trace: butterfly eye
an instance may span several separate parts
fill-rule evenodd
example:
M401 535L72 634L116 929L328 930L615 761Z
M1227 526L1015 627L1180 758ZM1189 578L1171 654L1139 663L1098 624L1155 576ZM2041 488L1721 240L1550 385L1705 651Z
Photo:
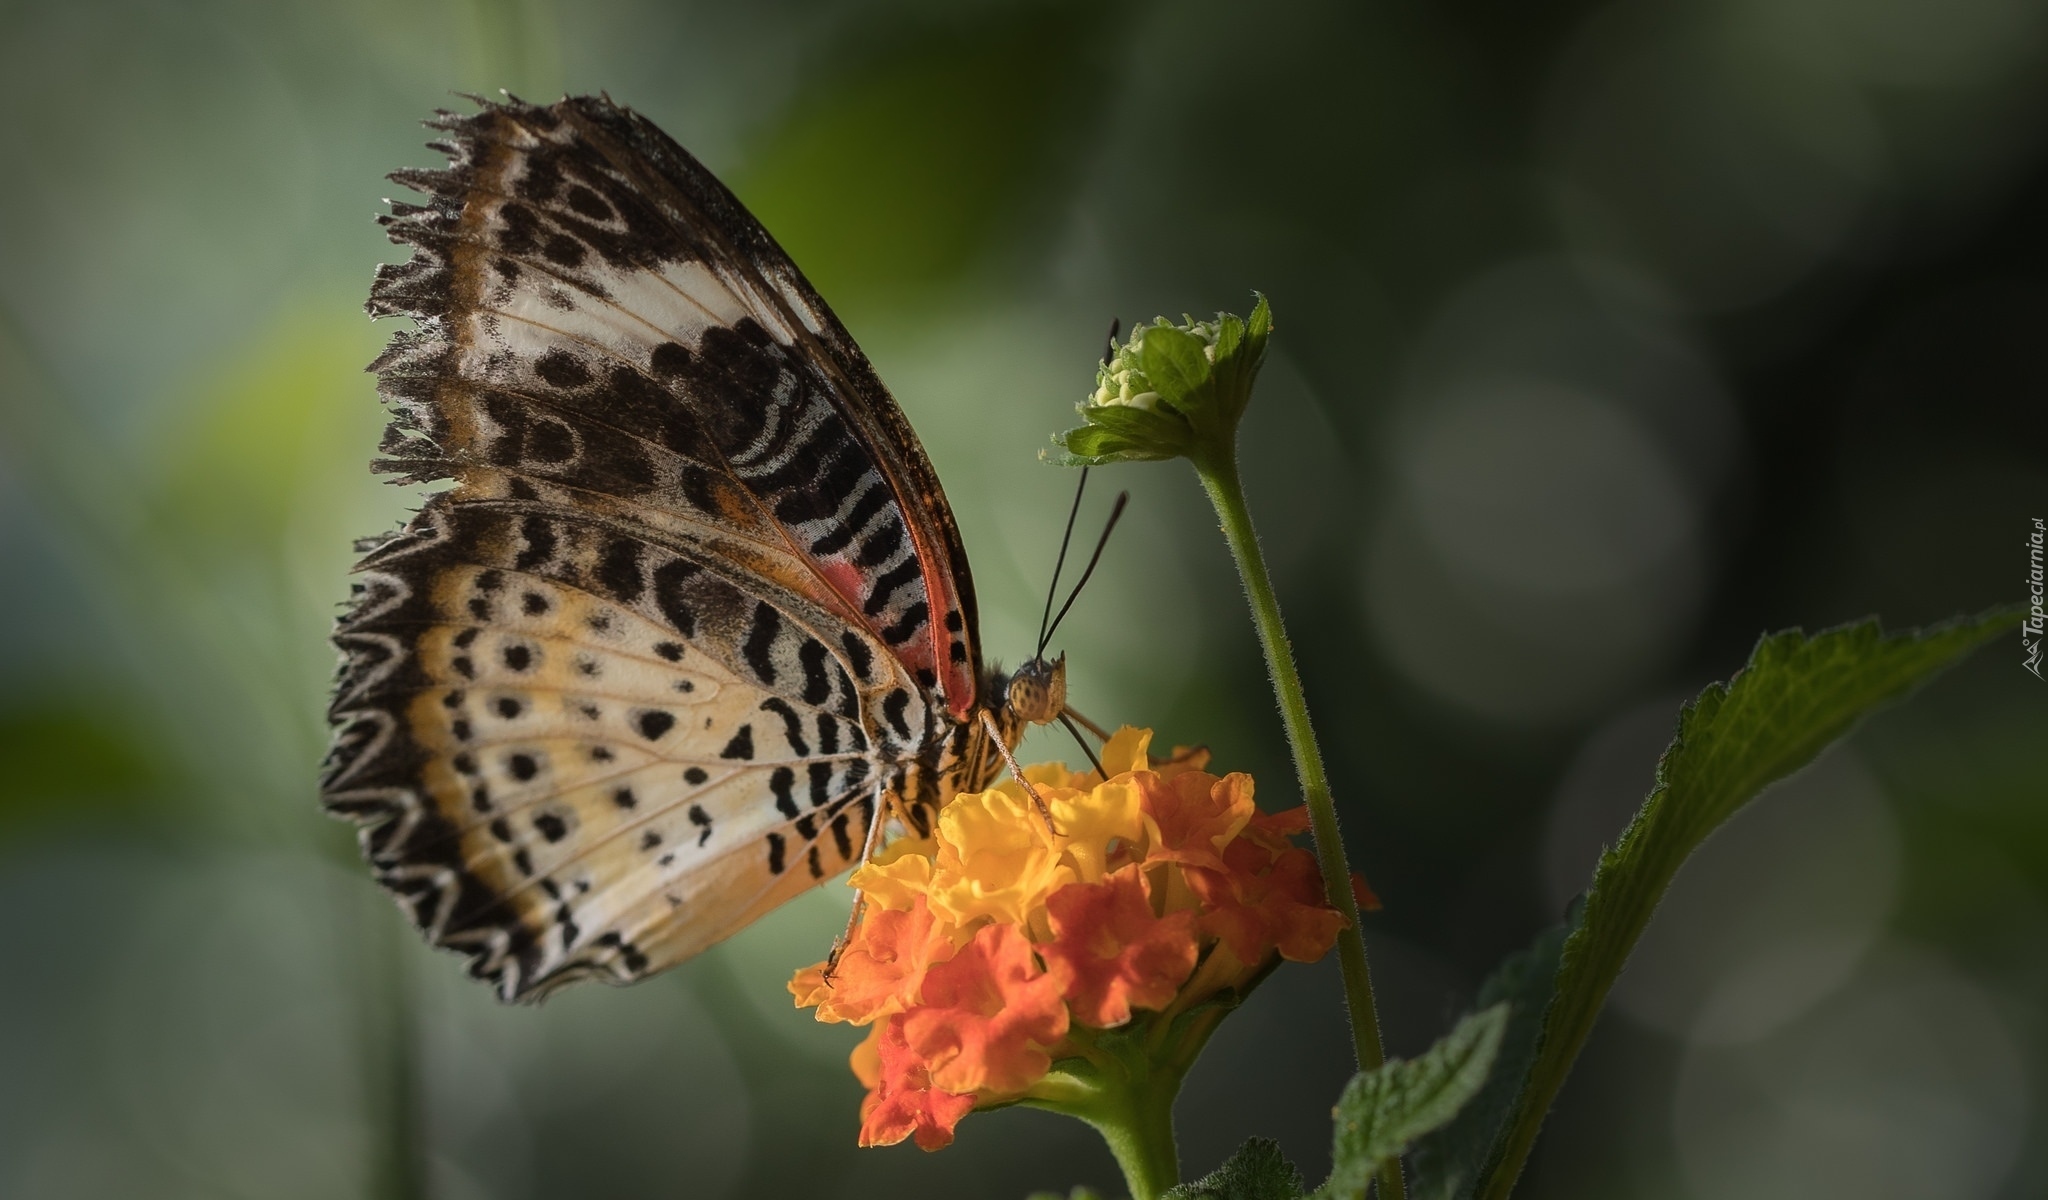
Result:
M1047 724L1057 719L1065 708L1065 666L1063 656L1055 662L1035 658L1023 664L1009 682L1005 697L1006 706L1014 716L1029 724Z

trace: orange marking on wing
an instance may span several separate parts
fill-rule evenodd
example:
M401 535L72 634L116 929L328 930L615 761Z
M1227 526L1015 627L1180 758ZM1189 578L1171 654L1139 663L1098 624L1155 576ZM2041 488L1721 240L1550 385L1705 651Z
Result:
M943 676L948 709L956 721L969 721L976 703L976 681L966 664L951 663L949 656L953 642L965 635L949 633L944 627L945 615L958 608L960 603L951 572L944 569L945 547L928 545L920 535L917 524L910 525L913 544L921 565L929 609L926 637L921 645L905 647L904 658L913 668L926 667ZM915 661L911 650L923 650L922 661Z

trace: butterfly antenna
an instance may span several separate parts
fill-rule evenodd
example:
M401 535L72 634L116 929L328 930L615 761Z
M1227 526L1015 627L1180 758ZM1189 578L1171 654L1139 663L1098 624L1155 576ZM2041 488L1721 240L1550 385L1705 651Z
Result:
M1101 741L1106 742L1111 739L1111 734L1106 730L1070 705L1063 709L1062 716L1077 723L1091 733Z
M1039 652L1042 656L1043 648L1073 605L1098 564L1111 535L1126 507L1128 500L1128 492L1120 492L1089 562L1080 579L1041 640Z
M1050 635L1048 627L1059 582L1088 475L1088 468L1083 467L1063 537L1053 577L1049 586L1036 651L1041 654Z
M1082 749L1084 754L1093 767L1099 779L1107 781L1108 776L1099 759L1071 718L1064 712L1060 714L1059 719L1068 731L1075 739Z
M1041 656L1051 634L1050 628L1053 602L1056 597L1061 574L1088 476L1088 467L1083 467L1062 540L1054 574L1050 583L1034 657ZM1113 317L1108 331L1102 363L1106 366L1112 361L1121 324L1119 317Z

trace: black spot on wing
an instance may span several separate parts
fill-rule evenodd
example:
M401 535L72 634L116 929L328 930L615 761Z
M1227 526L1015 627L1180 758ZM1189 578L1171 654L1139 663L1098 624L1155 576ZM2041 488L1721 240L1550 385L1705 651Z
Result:
M585 246L574 238L563 234L554 234L547 239L543 252L547 259L558 266L573 269L581 265L587 253Z
M586 186L578 184L570 187L565 197L565 202L576 213L595 221L610 222L615 216L613 209L603 198Z
M677 557L655 569L653 581L656 605L675 630L687 638L695 635L697 620L695 610L685 593L687 583L703 570L697 564Z
M885 521L863 541L854 559L855 565L865 569L876 567L889 560L901 549L905 539L905 529L901 522L892 517Z
M660 344L651 352L650 365L654 373L664 378L668 378L683 374L689 369L692 356L687 348L678 343L671 341Z
M906 712L910 697L908 692L900 687L891 691L883 700L882 708L885 718L901 739L907 742L911 739L912 733L907 723Z
M610 540L604 550L596 572L597 580L615 600L625 603L631 603L638 599L644 588L641 566L642 545L632 538L618 537Z
M777 674L771 651L781 626L781 617L777 610L764 602L757 602L742 650L745 660L761 683L773 685Z
M783 719L786 741L795 757L808 757L811 752L803 735L804 731L801 719L794 709L785 701L778 697L769 697L759 705L760 710L774 713Z
M842 645L856 676L863 682L871 682L872 654L866 643L851 630L842 632Z
M917 559L914 555L907 558L896 567L885 573L876 580L863 606L864 613L870 617L878 616L889 604L895 592L903 586L920 577L920 567Z
M907 609L899 621L881 631L882 637L892 645L900 645L908 641L927 623L928 608L924 600L918 600Z
M574 355L563 349L555 348L544 353L535 362L535 372L545 382L553 386L566 389L578 388L588 384L592 377L587 367Z
M520 530L523 545L514 561L515 568L524 571L530 571L550 561L554 556L556 541L554 529L546 519L536 514L529 514L521 521Z
M829 653L823 644L807 637L799 648L798 657L804 676L804 682L801 698L806 704L814 706L823 704L833 694L826 668Z
M754 756L753 733L751 724L742 725L720 752L719 758L729 760L751 760Z
M813 555L827 556L839 553L861 533L876 514L890 503L890 491L878 475L872 477L868 488L850 510L846 519L833 525L810 546Z
M774 796L777 809L786 817L793 819L798 817L800 811L793 794L795 775L791 767L777 767L770 777L770 790Z

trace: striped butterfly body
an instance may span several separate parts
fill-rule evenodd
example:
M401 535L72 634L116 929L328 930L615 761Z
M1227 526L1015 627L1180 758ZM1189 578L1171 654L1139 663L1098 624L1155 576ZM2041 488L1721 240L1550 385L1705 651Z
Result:
M1008 702L1008 679L982 667L968 563L935 473L865 356L775 242L711 174L645 119L604 99L579 97L542 108L513 101L431 120L450 165L392 176L429 197L382 218L393 241L414 248L409 262L379 269L368 311L414 319L372 366L392 417L376 466L409 482L451 480L397 533L367 544L334 639L344 655L329 716L335 733L322 778L326 807L359 823L366 859L432 942L469 954L469 969L509 1000L530 999L580 976L627 982L682 961L859 859L870 824L891 814L922 830L943 796L988 786L1001 763L980 712L1012 743L1031 714ZM1020 675L1064 689L1060 666L1034 659Z

